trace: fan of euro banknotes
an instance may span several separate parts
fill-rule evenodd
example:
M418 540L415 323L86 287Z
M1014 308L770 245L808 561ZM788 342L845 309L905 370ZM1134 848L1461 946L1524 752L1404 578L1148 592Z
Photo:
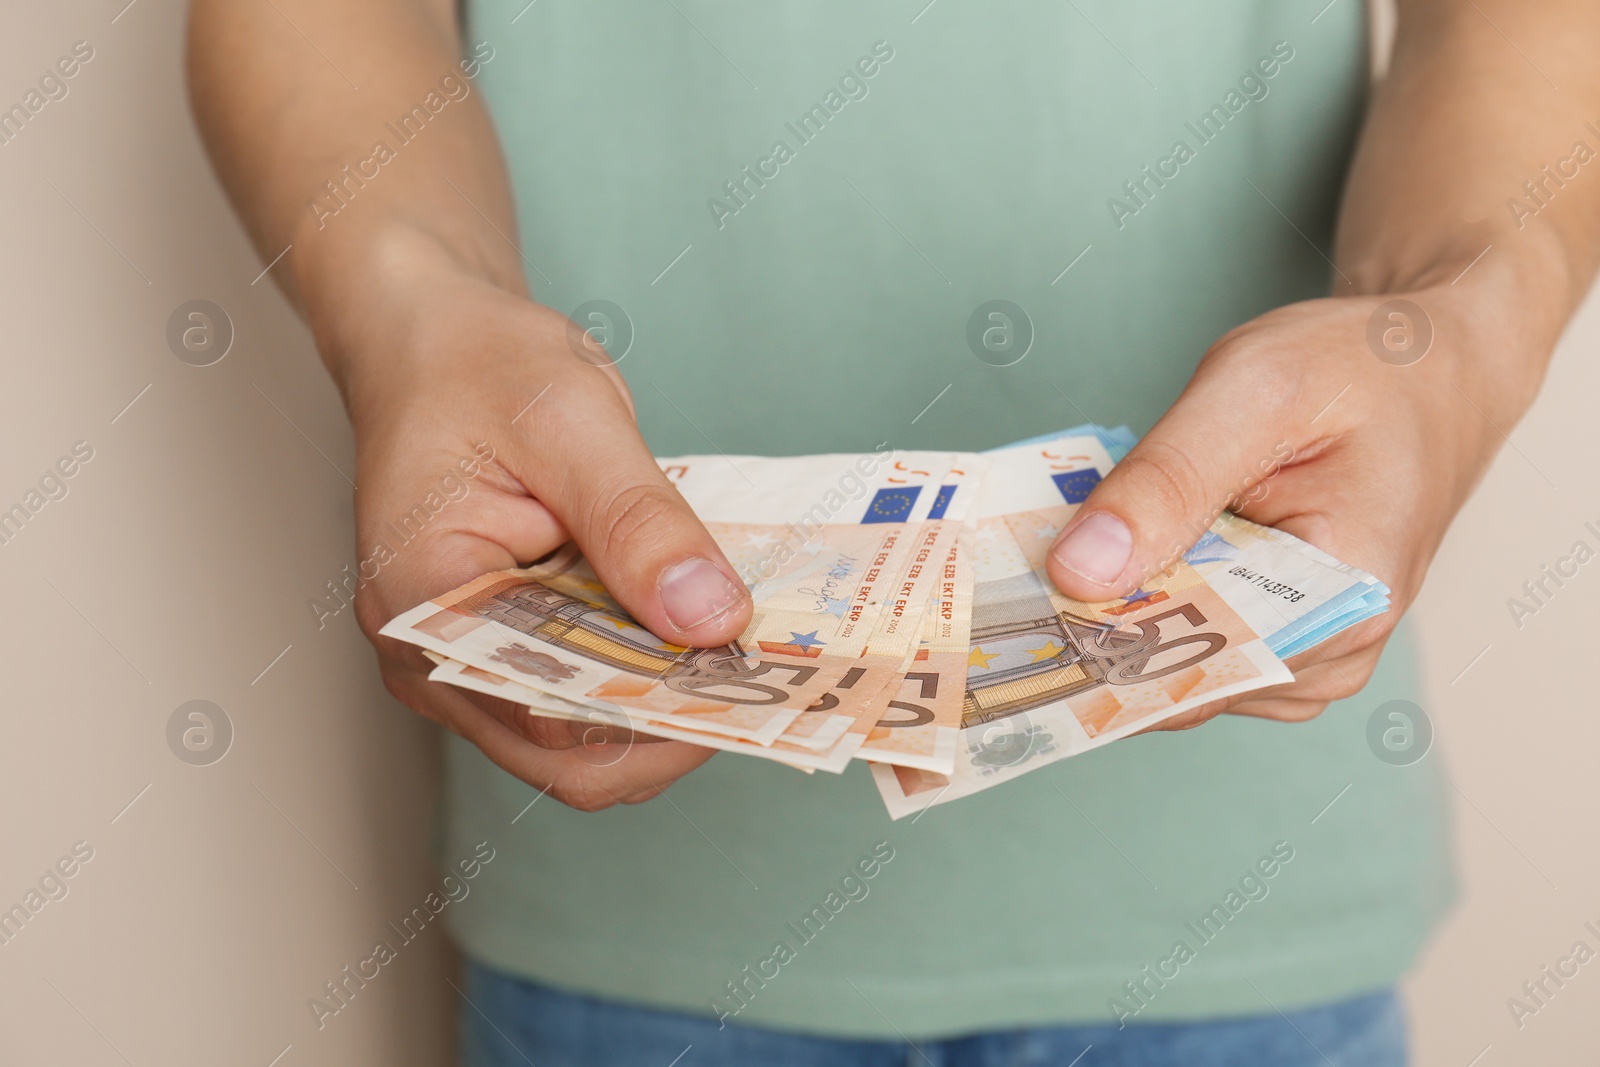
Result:
M437 665L430 678L525 705L528 714L617 727L788 764L803 771L842 772L854 758L866 761L893 819L990 788L1224 697L1291 680L1283 660L1389 607L1388 589L1380 581L1287 534L1224 513L1181 560L1125 598L1091 605L1060 594L1045 574L1046 555L1056 536L1134 438L1127 429L1084 426L983 453L902 451L793 457L691 456L658 462L710 531L753 594L754 616L736 643L712 649L685 648L659 639L622 610L571 546L530 567L491 573L396 617L381 632L421 647Z

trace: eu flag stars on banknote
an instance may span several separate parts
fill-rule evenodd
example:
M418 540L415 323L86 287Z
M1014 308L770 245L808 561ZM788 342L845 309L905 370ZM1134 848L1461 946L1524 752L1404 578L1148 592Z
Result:
M1127 597L1092 605L1061 595L1046 576L1046 554L1056 536L1134 439L1127 430L1085 426L980 454L926 451L792 457L688 456L658 461L750 588L755 610L739 640L717 649L690 649L664 642L626 614L571 545L530 567L491 573L399 615L382 633L420 646L437 666L430 678L522 704L527 714L612 726L785 763L806 772L840 772L854 759L867 761L890 815L896 819L985 790L1218 699L1292 680L1284 660L1389 607L1384 584L1292 536L1225 513L1183 558Z

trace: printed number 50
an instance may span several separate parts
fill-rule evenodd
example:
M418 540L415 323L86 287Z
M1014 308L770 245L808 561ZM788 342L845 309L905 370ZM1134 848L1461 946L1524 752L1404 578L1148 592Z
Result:
M1131 646L1115 650L1115 662L1106 675L1107 682L1114 685L1126 685L1161 678L1196 665L1225 648L1228 640L1217 632L1198 632L1168 641L1160 641L1159 621L1180 615L1193 626L1200 626L1208 621L1198 607L1192 604L1184 604L1139 621L1140 636ZM1166 652L1196 644L1205 645L1186 658L1160 667L1152 671L1146 669L1152 659ZM1095 647L1104 648L1097 640Z

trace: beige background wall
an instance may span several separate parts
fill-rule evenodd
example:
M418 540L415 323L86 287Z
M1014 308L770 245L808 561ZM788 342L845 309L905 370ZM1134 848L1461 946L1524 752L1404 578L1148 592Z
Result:
M0 147L0 328L7 364L0 396L0 511L16 502L79 440L94 456L0 554L4 703L0 759L0 908L9 908L81 840L94 855L0 955L0 1063L418 1066L447 1060L450 954L437 928L426 932L319 1032L305 1001L427 895L434 879L425 854L436 770L427 731L383 694L348 612L319 633L305 602L349 560L351 436L305 334L260 271L205 167L180 94L178 0L64 0L0 14L0 102L8 105L80 38L96 55L13 143ZM1419 606L1433 691L1428 707L1455 785L1465 890L1461 906L1408 984L1422 1066L1592 1063L1600 1002L1600 962L1586 967L1518 1031L1505 1001L1582 939L1599 949L1600 871L1592 833L1600 803L1597 702L1585 677L1600 637L1600 561L1587 566L1518 630L1505 602L1600 521L1593 398L1600 394L1600 303L1592 301L1562 346L1549 386L1451 535ZM168 314L194 297L222 304L238 333L228 357L207 369L180 364L163 339ZM234 725L231 751L209 767L184 764L168 749L166 722L190 699L216 702Z

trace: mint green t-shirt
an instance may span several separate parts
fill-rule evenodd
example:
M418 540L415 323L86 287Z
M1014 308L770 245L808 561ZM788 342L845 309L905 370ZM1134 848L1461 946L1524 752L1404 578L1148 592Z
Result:
M599 331L631 385L644 432L655 453L799 453L895 447L981 449L1090 420L1147 430L1177 395L1207 345L1228 329L1273 307L1326 293L1331 226L1366 92L1364 5L1223 0L1204 4L939 0L672 0L475 0L469 35L493 48L478 77L506 148L535 295ZM1251 1014L1324 1002L1390 984L1409 963L1452 894L1437 756L1394 767L1368 749L1367 718L1384 701L1420 697L1411 643L1402 629L1368 689L1303 725L1225 717L1194 731L1133 738L892 824L863 765L811 777L769 762L720 755L647 804L582 815L540 796L457 739L450 743L445 851L450 858L489 840L498 855L451 914L453 933L471 957L533 979L602 997L820 1034L918 1038L1021 1025ZM1013 304L1000 321L976 310L995 299ZM1239 396L1236 417L1252 419L1252 397Z

